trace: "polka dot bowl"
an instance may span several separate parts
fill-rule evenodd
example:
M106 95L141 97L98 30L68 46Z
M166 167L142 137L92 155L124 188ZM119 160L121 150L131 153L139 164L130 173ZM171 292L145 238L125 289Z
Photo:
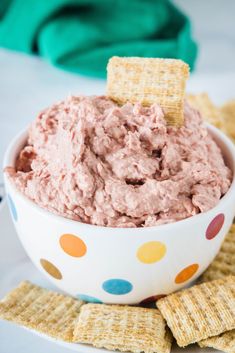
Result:
M122 304L132 304L151 301L190 284L207 268L217 253L234 217L235 209L235 179L229 190L216 207L207 212L175 223L145 228L112 228L89 225L67 219L50 213L34 204L20 193L5 175L5 183L8 195L8 203L18 235L27 253L37 267L59 288L71 295L92 302L98 302ZM208 129L221 148L226 162L234 172L235 169L235 151L232 142L223 134L215 128L208 125ZM28 132L24 131L17 136L10 145L6 153L4 165L9 166L14 165L16 157L26 140Z

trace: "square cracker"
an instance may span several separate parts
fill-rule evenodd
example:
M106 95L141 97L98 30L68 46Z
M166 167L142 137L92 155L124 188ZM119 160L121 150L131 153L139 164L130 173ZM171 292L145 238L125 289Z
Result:
M218 335L226 331L235 329L235 276L229 276L229 277L197 285L170 295L158 301L157 306L160 310L180 347L184 347L192 343L198 342L207 338Z
M71 342L73 337L74 323L79 313L82 302L69 297L37 286L26 281L21 283L18 287L9 293L0 303L0 318L17 323L18 324L56 338Z
M74 332L74 342L80 343L91 344L96 347L105 348L111 350L117 350L125 352L131 352L138 353L142 352L149 353L170 353L172 337L170 333L166 328L165 320L157 309L149 309L136 307L115 305L85 304L82 308Z
M209 338L198 343L201 348L208 347L223 351L223 352L228 353L235 353L235 330L233 330L224 333L218 336Z
M204 119L211 124L221 129L223 129L225 124L224 121L223 116L219 108L215 106L209 97L207 93L201 93L199 94L188 94L186 97L187 101L196 109L199 111Z
M184 122L184 113L183 109L184 105L185 89L186 81L189 75L189 66L181 60L171 59L148 58L130 57L113 57L108 61L107 72L107 95L119 104L123 104L127 102L135 103L140 102L145 106L149 106L157 102L163 108L167 122L171 125L182 126Z
M223 116L225 124L225 131L231 138L235 143L235 99L233 100L231 100L224 104L221 108L221 112Z
M234 275L235 277L235 224L233 224L228 233L217 256L216 256L214 260L208 268L203 274L200 281L203 282L211 281L216 279L223 278L230 275Z

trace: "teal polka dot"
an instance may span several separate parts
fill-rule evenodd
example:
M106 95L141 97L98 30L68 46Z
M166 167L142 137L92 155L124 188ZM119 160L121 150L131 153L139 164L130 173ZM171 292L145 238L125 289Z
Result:
M16 222L18 219L18 217L15 205L10 195L8 193L7 198L8 204L13 218Z
M132 291L133 287L133 286L129 281L121 279L110 279L106 281L105 281L102 286L103 290L110 294L117 295L123 295L128 293Z
M93 303L97 303L102 304L102 301L97 298L95 298L95 297L83 294L78 294L77 297L81 300L87 302Z

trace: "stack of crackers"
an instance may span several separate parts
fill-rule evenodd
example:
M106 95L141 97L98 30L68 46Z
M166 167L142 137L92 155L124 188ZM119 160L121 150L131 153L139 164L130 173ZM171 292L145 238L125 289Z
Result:
M157 302L155 308L148 308L128 306L96 304L87 304L74 298L44 289L28 282L23 282L0 302L0 318L7 320L67 342L82 343L113 350L137 353L170 353L174 337L179 347L185 347L193 343L198 343L200 347L212 347L228 353L235 353L235 225L233 225L224 242L218 255L200 279L200 284L164 297ZM168 124L177 127L183 126L184 120L185 83L189 73L188 65L179 60L169 59L125 58L113 57L108 64L108 96L120 104L128 102L134 103L139 102L145 105L157 103L161 105ZM229 136L235 140L235 101L231 101L220 108L215 107L206 94L194 95L187 96L190 103L210 122L225 131Z
M235 142L235 100L231 100L225 103L223 106L219 107L214 104L209 97L207 93L201 93L196 95L190 94L186 96L188 102L202 114L203 118L213 125L220 129L224 132Z

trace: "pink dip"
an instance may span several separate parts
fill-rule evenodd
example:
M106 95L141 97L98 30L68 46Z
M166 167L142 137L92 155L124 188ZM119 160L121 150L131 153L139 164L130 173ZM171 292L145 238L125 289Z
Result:
M68 218L96 225L116 227L127 227L150 226L177 221L213 208L227 191L231 182L231 171L226 167L220 150L208 133L199 113L187 104L185 106L185 126L179 129L166 126L162 109L156 104L147 109L138 104L128 104L120 107L106 97L72 97L43 111L31 125L27 143L18 158L15 169L7 167L7 172L21 192L43 208Z

